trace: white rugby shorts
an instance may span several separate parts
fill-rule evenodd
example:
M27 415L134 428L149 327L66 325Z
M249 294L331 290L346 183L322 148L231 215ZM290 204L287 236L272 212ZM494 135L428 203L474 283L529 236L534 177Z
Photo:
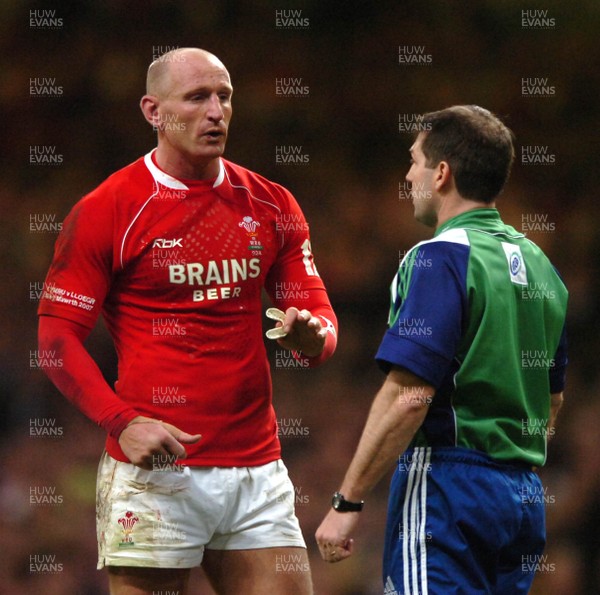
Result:
M281 459L258 467L191 467L166 464L150 471L114 459L104 452L99 465L97 483L97 532L99 551L98 567L117 566L171 568L191 568L201 564L204 549L231 550L279 547L306 547L294 509L294 488Z

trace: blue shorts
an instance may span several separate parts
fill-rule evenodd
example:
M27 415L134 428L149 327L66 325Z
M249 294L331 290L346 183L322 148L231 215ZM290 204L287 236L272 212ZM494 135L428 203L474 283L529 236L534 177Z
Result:
M497 463L482 452L463 448L447 447L424 448L420 447L405 452L400 458L391 483L384 553L383 576L385 595L514 595L527 594L537 569L543 558L542 554L545 544L545 515L543 489L539 478L529 467Z

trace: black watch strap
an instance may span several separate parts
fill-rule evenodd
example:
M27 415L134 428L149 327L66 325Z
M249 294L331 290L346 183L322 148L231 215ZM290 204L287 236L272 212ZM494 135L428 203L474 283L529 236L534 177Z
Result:
M359 502L355 502L347 501L344 497L340 492L335 492L332 499L332 508L338 512L359 512L363 510L364 505L364 501Z

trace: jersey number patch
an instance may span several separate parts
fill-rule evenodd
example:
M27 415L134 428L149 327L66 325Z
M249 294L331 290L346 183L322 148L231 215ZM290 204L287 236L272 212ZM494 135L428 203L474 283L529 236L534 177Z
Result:
M309 276L319 276L318 272L314 263L313 256L309 239L306 239L301 246L302 250L303 258L303 263L305 267L306 271Z

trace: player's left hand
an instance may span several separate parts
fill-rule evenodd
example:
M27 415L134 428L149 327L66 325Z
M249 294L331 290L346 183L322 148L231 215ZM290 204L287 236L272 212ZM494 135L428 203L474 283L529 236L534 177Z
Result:
M295 307L291 307L286 310L284 319L282 325L283 331L287 333L285 337L278 340L279 345L287 349L295 351L299 351L306 356L311 357L315 357L321 354L324 348L327 332L323 327L320 320L312 315L308 310L299 310Z
M354 541L350 536L358 522L360 513L356 512L347 512L341 513L331 509L317 530L315 536L323 560L329 563L336 563L349 557L353 554Z

